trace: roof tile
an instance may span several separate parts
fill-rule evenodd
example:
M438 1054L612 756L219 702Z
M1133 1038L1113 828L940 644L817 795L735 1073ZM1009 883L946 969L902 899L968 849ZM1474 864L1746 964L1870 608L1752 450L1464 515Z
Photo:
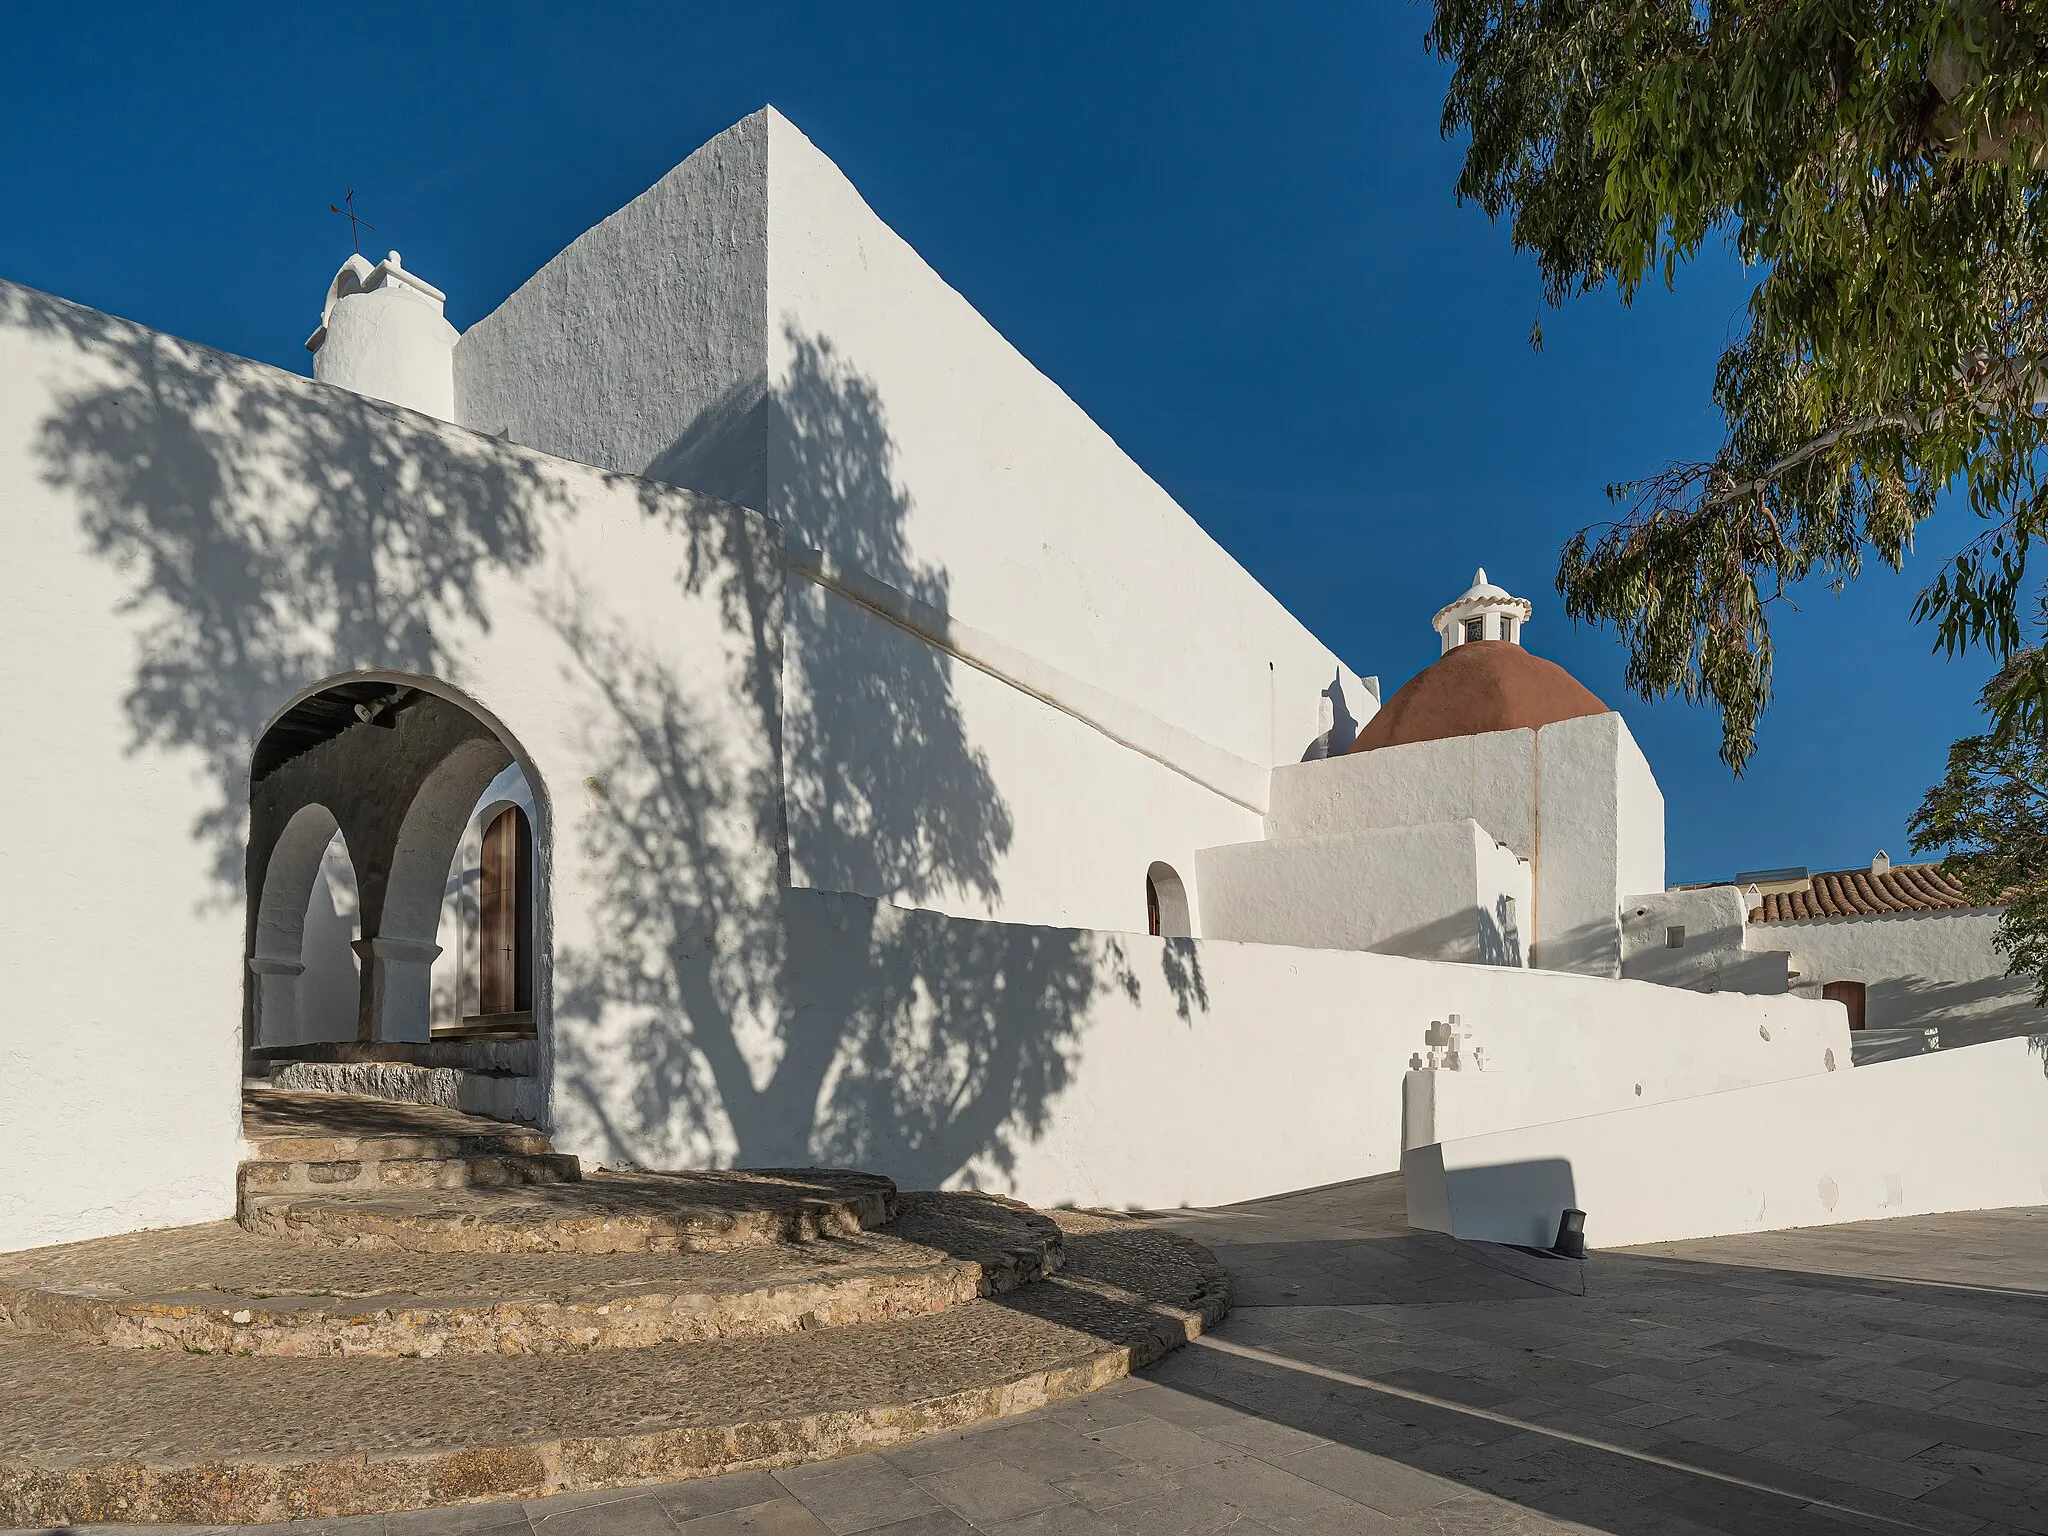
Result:
M1943 872L1937 864L1898 865L1881 874L1861 869L1814 874L1805 889L1767 894L1750 914L1751 922L1774 922L1968 908L1971 904L1960 883Z

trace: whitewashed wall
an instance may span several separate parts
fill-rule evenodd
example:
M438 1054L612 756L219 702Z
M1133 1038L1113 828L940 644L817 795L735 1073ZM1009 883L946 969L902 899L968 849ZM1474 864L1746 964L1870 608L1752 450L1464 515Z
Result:
M1710 997L1627 982L1369 954L986 923L880 905L863 898L797 889L785 893L772 984L753 993L761 1012L730 1030L746 1053L749 1076L712 1094L653 1048L663 1035L623 1028L591 1069L603 1075L565 1099L557 1143L608 1164L853 1162L915 1187L974 1185L1037 1203L1159 1207L1220 1203L1392 1171L1401 1163L1405 1075L1423 1055L1431 1022L1459 1013L1501 1074L1547 1070L1551 1103L1606 1103L1617 1074L1634 1074L1662 1092L1826 1070L1825 1053L1845 1041L1840 1008L1785 998ZM637 1136L625 1136L595 1105L669 1102L672 1116L642 1116Z
M1259 814L1034 696L969 665L841 595L799 575L790 582L784 676L788 714L784 745L792 880L799 885L854 892L967 917L1030 917L1046 923L1121 930L1145 927L1145 873L1154 861L1168 863L1196 893L1196 848L1258 835Z
M1747 923L1747 901L1740 888L1726 885L1698 889L1642 891L1624 898L1621 927L1622 973L1625 977L1706 991L1738 991L1772 996L1790 990L1790 954L1757 941L1761 930ZM1803 988L1801 994L1818 998L1818 987ZM1670 943L1672 928L1679 929L1677 945Z
M1530 963L1543 968L1609 976L1621 973L1620 903L1627 892L1662 889L1664 877L1663 803L1655 779L1620 715L1612 712L1553 723L1536 731L1516 730L1389 747L1275 769L1266 836L1283 840L1357 829L1412 826L1468 817L1533 865L1534 897L1523 931L1530 936Z
M1470 1239L1548 1246L1566 1205L1585 1210L1588 1244L1604 1247L1929 1213L2048 1203L2048 1088L2042 1039L2012 1039L1634 1109L1439 1142L1410 1152L1405 1169L1411 1223Z
M1197 932L1206 937L1310 947L1366 950L1425 959L1500 965L1527 964L1521 922L1531 910L1530 866L1475 821L1463 820L1245 843L1202 849L1196 858L1201 897Z
M1192 884L1194 848L1253 836L1270 766L1347 743L1377 702L1353 675L871 210L829 160L772 108L745 118L571 246L461 339L457 356L459 407L468 424L565 455L702 489L771 512L815 558L791 577L798 636L784 665L789 716L792 878L958 913L1101 925L1129 922L1151 860L1170 862ZM823 786L803 757L820 743L860 736L907 758L912 737L928 749L947 826L917 849L873 862L862 877L847 818L889 818L908 785ZM912 645L846 593L878 590L938 620L926 632L971 629L1004 664L986 669ZM883 740L884 680L909 704L893 742Z
M1358 681L1051 381L1033 366L870 209L846 177L788 120L771 109L760 115L767 135L769 382L783 403L770 431L771 514L852 566L867 563L804 495L817 446L805 392L854 384L870 392L890 440L906 550L912 563L944 583L950 608L975 625L1260 765L1297 761L1320 730L1321 692L1341 677L1354 717L1369 716Z
M248 754L268 721L305 692L337 676L407 679L472 702L518 749L538 797L555 966L540 988L552 1052L569 1055L631 987L593 962L613 933L596 925L594 904L635 877L600 836L612 794L666 774L689 816L688 845L733 901L771 902L779 865L773 686L782 578L776 530L764 520L691 495L566 464L0 283L0 492L11 548L0 568L0 689L39 705L21 711L0 767L0 792L23 811L0 846L0 961L12 979L13 1023L0 1030L0 1250L225 1216L234 1208L244 994ZM760 635L727 622L726 590L757 579L769 593Z
M308 904L303 937L303 971L298 987L297 1031L292 1041L263 1038L256 1042L262 1045L355 1039L357 1034L360 963L352 945L361 938L360 895L342 834L337 832L322 860Z
M1751 924L1748 937L1750 947L1797 955L1802 992L1832 981L1863 981L1866 985L1866 1028L1935 1028L1944 1047L2048 1029L2048 1016L2035 1004L2033 978L2006 975L2007 960L1993 945L2001 913L1995 910L1960 910Z

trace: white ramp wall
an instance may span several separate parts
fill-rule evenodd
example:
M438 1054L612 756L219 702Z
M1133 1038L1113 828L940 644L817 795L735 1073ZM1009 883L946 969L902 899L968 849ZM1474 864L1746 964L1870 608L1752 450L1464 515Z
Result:
M1614 1070L1649 1074L1676 1057L1690 1086L1825 1071L1823 1056L1844 1033L1839 1008L1787 998L1712 997L1618 981L1377 955L978 922L802 889L785 892L778 972L732 977L776 998L779 1015L734 1032L747 1043L752 1083L723 1091L734 1139L704 1150L705 1160L771 1165L824 1161L873 1167L908 1188L973 1185L1033 1202L1139 1208L1213 1205L1396 1170L1401 1160L1404 1078L1434 1021L1458 1012L1508 1066L1564 1062L1552 1087L1569 1099L1580 1079L1571 1066L1600 1054L1603 1068L1582 1080L1603 1093ZM671 1053L684 1028L659 1020L640 1047L623 1034L590 1074L565 1083L557 1144L597 1160L674 1166L689 1148L651 1139L633 1147L607 1138L646 1108L690 1075Z
M2048 1203L2048 1038L2010 1039L1840 1072L1787 1080L1637 1109L1455 1139L1415 1149L1406 1159L1410 1223L1469 1239L1548 1246L1566 1205L1585 1210L1588 1244L1607 1247L1929 1213Z

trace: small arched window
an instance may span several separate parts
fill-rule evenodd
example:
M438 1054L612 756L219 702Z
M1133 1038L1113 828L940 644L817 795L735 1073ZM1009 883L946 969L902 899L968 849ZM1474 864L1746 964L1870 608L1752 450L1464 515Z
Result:
M1191 913L1184 884L1172 867L1162 862L1154 862L1148 871L1146 878L1148 933L1157 936L1192 937Z
M530 824L522 808L512 804L501 809L485 829L482 840L478 897L478 1013L484 1017L522 1012L531 1009L532 867Z

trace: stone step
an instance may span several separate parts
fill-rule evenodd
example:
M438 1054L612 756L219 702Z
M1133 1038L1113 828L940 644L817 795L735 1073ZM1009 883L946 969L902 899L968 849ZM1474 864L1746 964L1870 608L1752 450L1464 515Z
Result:
M1067 1258L1062 1272L999 1297L966 1301L923 1316L838 1328L629 1349L520 1355L448 1352L436 1359L191 1355L180 1349L108 1349L26 1329L0 1329L0 1525L36 1528L107 1522L239 1523L374 1513L487 1498L525 1498L823 1459L1034 1408L1105 1385L1214 1324L1228 1306L1228 1282L1205 1249L1137 1221L1056 1211Z
M254 1160L241 1165L239 1190L244 1201L256 1195L510 1187L574 1182L581 1178L580 1164L573 1155L550 1153L465 1153L435 1150L424 1156L316 1160Z
M538 1126L545 1118L546 1105L542 1082L533 1075L511 1071L422 1064L404 1061L296 1061L271 1064L269 1082L285 1092L341 1094L405 1104L439 1107L499 1120Z
M887 1178L845 1170L804 1169L658 1173L593 1173L574 1183L490 1189L382 1190L373 1193L245 1194L238 1217L244 1229L272 1238L383 1252L537 1254L541 1253L718 1252L758 1244L785 1244L852 1235L888 1224L898 1213L897 1189Z
M238 1170L239 1210L246 1215L251 1198L281 1195L388 1193L569 1183L580 1178L580 1166L573 1156L554 1153L547 1138L532 1128L469 1115L440 1106L402 1105L380 1100L288 1091L266 1083L245 1090L244 1135L252 1155Z
M464 1113L444 1106L419 1105L332 1094L287 1091L268 1084L244 1088L243 1136L256 1160L307 1162L374 1159L455 1158L479 1154L547 1155L554 1151L548 1137L532 1127Z
M542 1069L538 1039L468 1035L427 1041L311 1042L286 1046L258 1047L249 1051L250 1060L267 1074L269 1068L294 1062L325 1063L408 1063L420 1066L506 1072L536 1077Z
M905 1197L901 1216L886 1233L861 1233L799 1246L757 1245L717 1254L538 1255L369 1253L258 1237L231 1223L133 1234L0 1257L0 1320L92 1344L215 1354L293 1356L435 1356L460 1353L521 1354L641 1347L851 1326L933 1313L982 1296L1003 1295L1061 1267L1062 1233L1050 1219L995 1196L952 1193Z

